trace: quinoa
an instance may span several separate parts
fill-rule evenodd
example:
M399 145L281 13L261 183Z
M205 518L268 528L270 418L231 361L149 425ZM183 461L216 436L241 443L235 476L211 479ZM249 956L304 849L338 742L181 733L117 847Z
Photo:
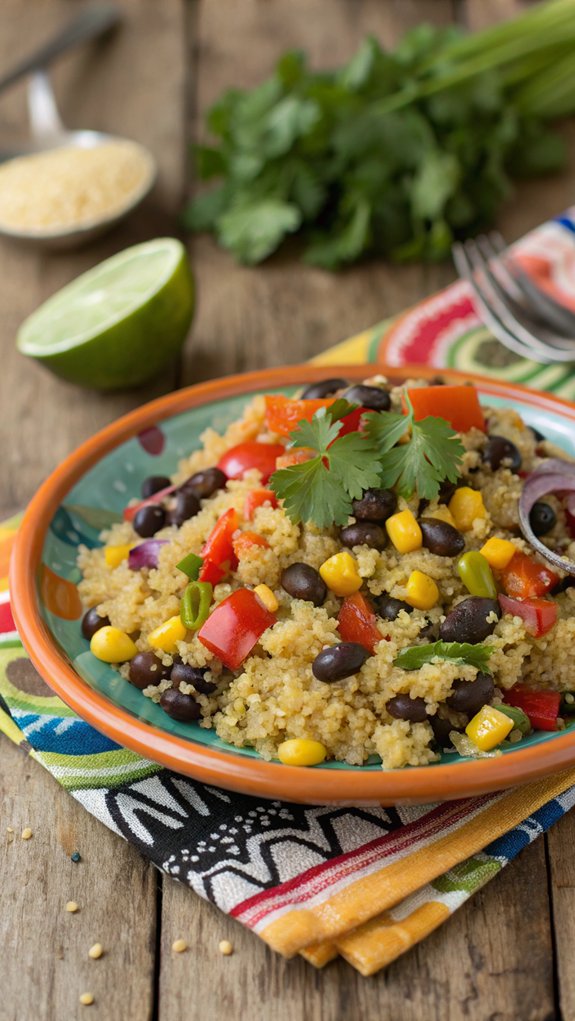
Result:
M321 742L328 758L359 766L378 756L384 769L426 765L440 758L433 730L434 716L462 729L467 719L445 705L457 681L473 682L479 672L476 666L445 660L426 663L419 670L404 670L393 664L401 650L424 642L423 629L432 630L435 639L444 617L469 594L455 569L453 557L436 555L424 547L402 554L389 543L382 551L362 544L351 549L366 595L374 600L383 595L405 600L407 580L417 570L434 580L440 593L436 605L427 610L400 611L394 621L376 618L382 640L356 673L337 683L324 683L313 676L312 665L319 652L340 642L338 616L343 600L329 591L322 605L291 596L281 585L282 571L300 561L316 569L342 548L337 529L292 523L281 507L266 503L256 509L249 523L242 519L246 496L263 485L255 468L202 501L200 511L180 526L166 525L154 537L168 541L160 550L157 568L131 571L126 560L113 568L106 565L104 548L80 549L78 563L82 573L79 589L83 602L133 637L139 651L148 651L150 632L178 613L187 579L177 565L189 552L199 553L220 516L233 508L240 517L240 529L257 533L268 545L253 545L240 556L237 568L213 588L214 607L236 589L267 585L279 603L275 620L236 671L229 671L194 633L189 632L172 653L157 653L165 667L177 661L205 670L213 689L209 694L195 693L192 685L180 684L181 693L195 697L200 707L199 727L213 728L220 739L237 748L255 748L264 759L277 759L279 746L288 739L303 738ZM521 617L507 614L491 620L492 632L484 641L490 650L496 702L517 683L566 691L572 687L571 649L575 640L575 600L569 590L557 598L559 619L551 632L540 639L529 634ZM490 471L481 458L486 435L475 428L463 436L466 451L460 484L481 491L486 511L464 534L465 551L479 550L489 536L513 541L518 551L530 550L519 531L517 510L522 480L506 466ZM202 447L180 463L173 480L179 484L196 472L215 465L226 451L244 441L279 442L266 428L264 398L256 397L247 407L242 418L221 435L211 428L202 435ZM537 466L542 456L533 433L513 411L487 409L488 430L514 442L528 471ZM420 722L394 718L387 708L391 698L405 694L424 701L428 720ZM104 546L141 543L130 522L121 522L101 534ZM565 520L557 500L550 498L558 520L548 539L550 547L566 548ZM143 689L143 695L157 702L172 683L165 679ZM423 509L427 518L446 510L437 499ZM408 506L417 514L418 500L399 501L398 511ZM118 668L125 679L129 674L128 663ZM398 393L392 392L392 406L398 406Z

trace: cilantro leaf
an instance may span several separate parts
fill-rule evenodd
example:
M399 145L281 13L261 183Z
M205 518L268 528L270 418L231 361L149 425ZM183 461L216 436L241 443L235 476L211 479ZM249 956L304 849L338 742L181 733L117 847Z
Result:
M374 451L368 441L361 433L353 432L338 439L331 447L327 455L331 472L347 492L351 500L359 499L367 488L380 486L380 465L374 458Z
M388 412L371 412L366 417L366 430L368 435L381 455L385 454L390 451L406 432L411 424L411 420L409 416L400 413Z
M367 416L367 434L381 457L381 485L386 488L396 487L400 495L409 498L416 490L421 498L432 499L438 495L441 483L445 480L453 482L458 480L460 463L464 453L464 448L455 432L444 419L431 416L415 422L411 411L405 415L388 412L373 413ZM394 445L405 436L410 427L411 433L410 439L398 446Z
M323 455L327 453L328 446L336 440L341 429L341 422L332 422L329 416L322 409L314 414L312 421L303 420L299 423L297 428L290 433L290 446L310 448L316 450Z
M259 262L273 251L284 237L298 228L301 221L301 214L294 205L272 198L265 198L233 207L221 215L218 220L218 236L221 243L235 254L239 261L249 265Z
M423 664L439 660L446 660L456 663L474 666L480 671L490 673L489 660L492 650L489 645L452 642L445 642L440 640L430 644L411 646L403 649L394 661L394 665L406 670L418 670Z
M313 521L320 528L346 523L351 509L351 500L343 488L339 479L325 466L321 457L317 456L306 462L278 470L271 476L269 484L278 497L284 501L284 509L291 520L297 523L301 521Z

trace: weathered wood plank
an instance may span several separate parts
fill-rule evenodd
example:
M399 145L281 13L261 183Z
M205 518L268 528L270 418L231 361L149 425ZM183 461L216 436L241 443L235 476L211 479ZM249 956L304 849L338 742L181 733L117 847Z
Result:
M573 857L573 849L575 842L575 814L571 812L548 832L547 843L550 865L551 891L559 1001L562 1021L575 1021L575 970L573 964L573 948L575 944L575 871Z
M0 1012L3 1021L36 1017L46 1021L61 1021L79 1016L79 996L88 990L94 995L96 1016L103 1021L147 1021L151 1019L154 993L154 952L156 875L135 849L97 822L39 766L0 734L0 870L2 877L2 908L0 912L0 944L2 948L2 994ZM100 960L89 960L88 949L99 941L106 952ZM28 842L21 839L21 831L29 825L34 835ZM74 914L66 912L65 904L75 900L80 910ZM72 863L69 855L77 848L83 857L79 864Z

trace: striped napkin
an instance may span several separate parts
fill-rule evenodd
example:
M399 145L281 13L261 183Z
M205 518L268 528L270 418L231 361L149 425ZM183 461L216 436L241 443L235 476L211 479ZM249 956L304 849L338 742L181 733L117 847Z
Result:
M7 569L18 518L0 524L0 731L48 770L85 808L120 836L136 845L155 865L250 928L286 957L299 953L319 968L339 954L365 976L375 973L425 937L575 804L575 769L512 791L452 802L418 807L308 806L255 799L209 787L169 771L112 742L76 716L47 686L30 662L19 639L10 610ZM575 399L575 375L567 367L544 367L507 355L485 331L475 313L467 287L459 282L390 323L380 324L321 356L317 362L385 361L396 366L412 362L451 366L525 382ZM517 256L548 290L575 308L575 209L531 233L517 245Z

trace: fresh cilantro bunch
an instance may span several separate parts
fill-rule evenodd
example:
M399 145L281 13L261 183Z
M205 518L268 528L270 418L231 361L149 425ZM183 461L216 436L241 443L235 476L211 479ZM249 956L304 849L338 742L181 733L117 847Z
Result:
M312 521L320 527L345 524L352 511L352 501L360 498L366 489L375 487L396 488L401 496L410 497L416 490L421 498L432 499L437 496L443 480L457 481L464 449L457 435L445 420L430 416L418 422L414 421L413 409L406 393L408 413L378 412L366 413L366 429L341 436L342 420L355 406L342 399L316 412L310 422L302 420L290 435L290 446L307 449L316 453L308 460L276 471L270 478L270 487L283 502L285 511L294 522ZM400 439L406 440L396 447Z
M493 220L515 174L547 173L565 161L561 140L545 128L546 119L575 109L575 7L563 0L552 0L529 9L515 19L467 37L457 29L421 25L407 33L394 51L386 51L374 37L367 38L348 64L332 72L312 72L302 52L288 52L280 59L273 76L253 90L228 90L207 114L207 128L216 143L196 148L198 177L221 184L193 200L184 217L192 231L210 231L240 262L256 265L276 250L288 236L299 232L304 243L303 256L306 262L334 270L368 255L383 255L397 261L439 259L448 255L453 238L474 232Z

